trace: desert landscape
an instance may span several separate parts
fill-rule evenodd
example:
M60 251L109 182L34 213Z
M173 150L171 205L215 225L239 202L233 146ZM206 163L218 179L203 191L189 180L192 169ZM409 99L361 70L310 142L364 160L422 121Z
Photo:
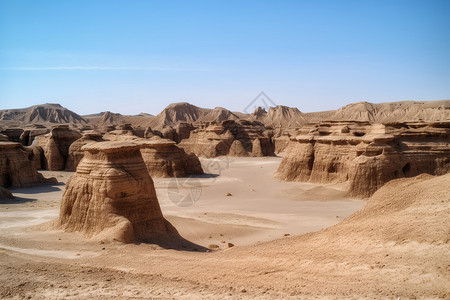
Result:
M12 1L0 0L0 299L310 299L450 299L450 0L335 1L329 0L240 1L68 0Z
M1 297L7 299L186 298L274 299L285 298L449 298L450 280L450 100L425 102L353 103L334 111L307 113L285 106L258 108L251 114L232 112L223 108L205 109L186 103L171 104L157 116L145 115L131 116L108 112L82 117L58 104L45 104L22 109L1 110L0 174L2 198L0 208Z

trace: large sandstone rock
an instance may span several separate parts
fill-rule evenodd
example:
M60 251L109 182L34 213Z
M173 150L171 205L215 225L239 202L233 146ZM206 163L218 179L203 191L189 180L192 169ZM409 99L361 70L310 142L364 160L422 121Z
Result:
M28 150L19 143L11 142L0 142L0 186L5 187L21 187L38 183L55 183L57 182L55 178L46 179L39 173L33 164L33 151Z
M234 140L230 148L228 155L230 156L241 157L245 157L249 156L249 154L245 149L242 144L239 140Z
M154 138L150 141L146 141L141 144L141 154L149 172L152 177L183 177L189 175L202 174L204 173L198 158L194 153L187 154L183 149L176 146L176 143L170 140L157 138Z
M199 128L191 132L189 139L185 139L180 142L179 146L186 150L187 153L194 153L199 157L203 157L210 158L224 155L228 154L231 145L234 139L233 135L230 131L225 129L222 125L208 125L206 123L204 128Z
M94 237L104 240L116 240L127 243L136 242L158 242L177 235L176 229L163 217L156 194L153 182L148 173L140 152L140 145L128 142L99 142L84 146L85 154L78 166L76 172L69 180L62 200L60 214L57 224L61 228L71 232L75 231L80 232L89 237Z
M53 127L50 133L46 135L36 137L36 142L35 146L40 146L43 150L45 159L43 163L44 168L50 170L56 171L65 169L66 163L69 153L69 148L71 144L82 136L81 134L74 130L71 130L68 125L60 125Z
M91 130L89 131L83 132L83 136L71 144L68 151L68 156L65 169L68 171L75 171L79 163L84 156L84 152L82 149L82 147L89 143L102 141L102 135L96 131Z
M450 170L450 123L416 123L372 124L361 122L329 122L307 128L303 128L298 136L292 138L277 172L278 177L285 180L306 181L324 183L348 182L350 196L358 197L368 197L387 182L395 178L410 177L423 173L438 175L444 174Z

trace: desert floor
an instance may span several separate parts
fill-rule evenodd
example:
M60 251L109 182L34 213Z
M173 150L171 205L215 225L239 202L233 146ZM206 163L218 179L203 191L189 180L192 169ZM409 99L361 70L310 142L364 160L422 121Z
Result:
M166 249L156 245L107 243L93 239L89 240L75 233L67 233L51 228L51 221L57 218L64 185L72 172L43 172L46 177L55 176L62 183L55 185L43 185L11 190L17 199L0 204L0 297L21 299L138 298L195 298L233 299L256 298L264 299L281 298L345 298L411 297L415 295L446 297L445 284L450 281L438 272L428 272L405 265L403 269L384 267L391 261L398 263L407 257L395 257L395 245L380 245L358 248L357 241L347 242L335 249L323 245L334 236L320 239L301 234L320 230L334 225L363 207L366 201L347 198L342 186L304 183L281 182L273 176L282 158L276 157L251 158L221 158L201 160L207 175L187 178L155 178L154 182L163 213L185 239L206 248L213 244L220 247L215 251L193 251L189 249ZM449 247L445 246L428 255L444 254ZM419 244L416 255L421 255L429 250ZM443 268L449 268L447 257L443 257Z

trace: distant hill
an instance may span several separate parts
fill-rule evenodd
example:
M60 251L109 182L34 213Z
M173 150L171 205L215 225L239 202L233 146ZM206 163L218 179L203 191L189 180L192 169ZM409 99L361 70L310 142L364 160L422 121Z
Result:
M2 123L10 121L25 124L87 124L87 120L75 113L64 107L59 104L46 103L46 104L32 106L27 108L19 109L10 109L0 110L0 121L4 121Z
M349 104L337 110L330 119L335 120L351 120L377 122L391 122L398 121L402 122L409 121L416 121L420 120L427 121L437 121L450 120L450 100L442 100L440 101L409 101L393 102L377 103L361 102Z

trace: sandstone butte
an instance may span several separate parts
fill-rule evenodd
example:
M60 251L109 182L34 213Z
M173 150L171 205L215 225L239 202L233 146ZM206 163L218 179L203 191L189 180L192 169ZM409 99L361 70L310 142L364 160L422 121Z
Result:
M39 136L35 138L35 143L32 145L35 147L39 147L43 149L43 160L41 163L44 169L55 171L63 170L66 168L66 164L69 154L69 148L73 142L74 142L83 136L78 132L69 128L69 125L57 125L52 128L49 134Z
M69 180L63 195L57 227L70 232L77 231L82 233L86 236L102 240L117 240L125 243L142 242L163 243L180 238L175 228L163 217L156 194L153 181L148 172L140 152L140 145L132 142L116 141L108 141L89 144L83 147L85 154L78 166L76 172Z
M357 197L368 197L387 182L393 179L405 177L411 177L424 173L435 175L441 175L447 173L450 169L450 122L422 123L401 123L371 124L367 122L336 122L323 122L316 125L306 126L299 131L299 135L292 137L278 170L276 176L283 180L323 183L347 183L350 196Z
M22 187L39 183L55 183L57 182L55 178L51 178L47 179L43 177L43 175L38 172L33 163L33 151L24 147L24 146L19 143L11 142L0 142L0 186L5 188L10 187Z

